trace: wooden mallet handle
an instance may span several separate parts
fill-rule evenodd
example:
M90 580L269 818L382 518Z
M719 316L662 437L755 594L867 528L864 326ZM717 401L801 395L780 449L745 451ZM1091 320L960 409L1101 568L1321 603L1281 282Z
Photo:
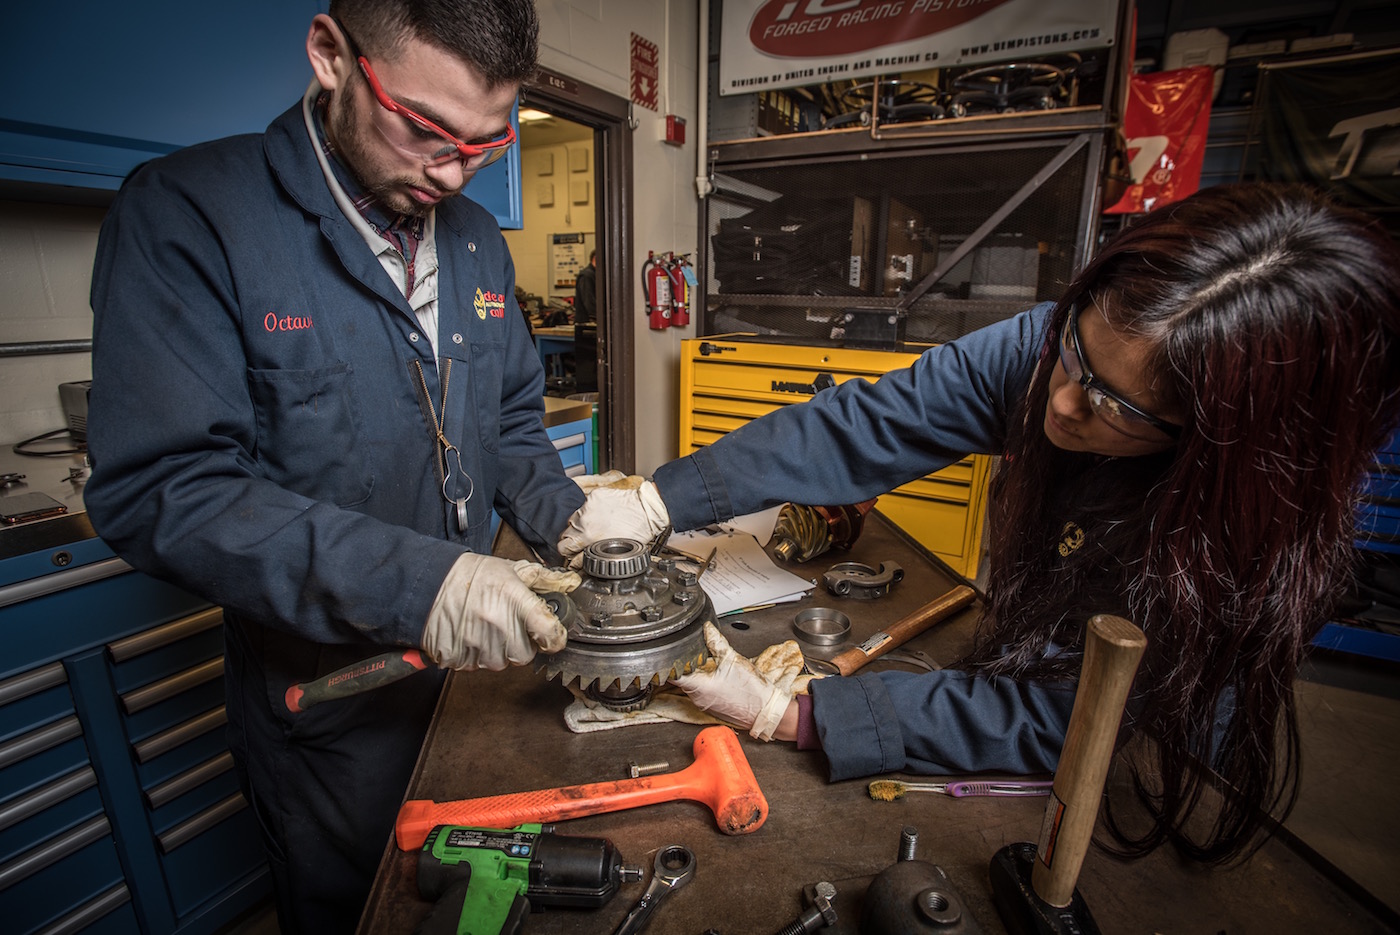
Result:
M1083 859L1089 845L1127 696L1147 642L1142 630L1125 619L1108 615L1095 615L1088 623L1083 664L1072 713L1046 811L1030 881L1037 896L1049 905L1063 908L1071 904Z
M860 644L833 657L831 662L843 676L849 676L869 662L896 648L943 620L971 604L976 599L976 593L971 587L960 585L873 635Z

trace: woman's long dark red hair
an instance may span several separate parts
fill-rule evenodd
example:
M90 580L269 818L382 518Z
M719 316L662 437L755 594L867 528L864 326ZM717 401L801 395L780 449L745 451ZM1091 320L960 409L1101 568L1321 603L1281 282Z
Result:
M1156 741L1159 762L1134 764L1136 785L1152 821L1130 833L1110 810L1110 825L1121 852L1141 855L1169 840L1193 858L1221 862L1251 851L1266 813L1286 815L1297 793L1298 737L1292 684L1307 647L1349 581L1356 490L1374 452L1400 420L1400 252L1372 221L1302 187L1257 184L1219 186L1151 213L1107 245L1072 284L1056 309L1039 368L1010 432L1006 461L995 482L988 625L973 661L987 672L1044 677L1078 668L1073 648L1090 613L1117 611L1143 628L1149 640L1129 716ZM1095 305L1116 329L1148 340L1158 397L1185 418L1184 432L1172 452L1143 458L1111 459L1060 451L1041 430L1058 332L1074 304ZM1205 778L1195 761L1210 764L1227 787L1221 808L1202 809ZM1084 548L1063 548L1067 524L1083 531Z

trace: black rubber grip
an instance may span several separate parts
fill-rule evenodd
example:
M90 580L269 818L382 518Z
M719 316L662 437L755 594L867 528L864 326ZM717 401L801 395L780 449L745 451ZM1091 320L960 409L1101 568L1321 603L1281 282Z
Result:
M383 686L427 668L428 664L420 650L398 650L358 662L316 680L291 686L285 693L284 699L289 712L298 713L325 701L346 697Z

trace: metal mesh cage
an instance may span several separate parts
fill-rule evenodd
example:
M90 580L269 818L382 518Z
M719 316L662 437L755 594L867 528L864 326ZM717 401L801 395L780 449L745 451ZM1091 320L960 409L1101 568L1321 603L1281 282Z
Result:
M862 152L805 159L717 164L707 210L706 304L702 325L705 334L746 332L802 342L897 349L903 343L944 342L1058 295L1081 262L1089 240L1099 149L1090 135L876 153Z

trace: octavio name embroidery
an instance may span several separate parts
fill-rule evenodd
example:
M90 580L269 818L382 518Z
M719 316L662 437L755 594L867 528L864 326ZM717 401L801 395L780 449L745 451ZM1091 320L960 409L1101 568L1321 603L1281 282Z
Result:
M269 312L264 320L264 327L268 332L304 330L312 328L313 324L311 316L283 316L279 318L276 313Z

